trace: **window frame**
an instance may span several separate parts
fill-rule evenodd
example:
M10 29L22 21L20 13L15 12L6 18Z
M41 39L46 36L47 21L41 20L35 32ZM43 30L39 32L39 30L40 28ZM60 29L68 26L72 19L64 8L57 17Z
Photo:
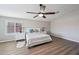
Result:
M11 20L12 21L8 20L10 21L5 21L5 35L16 35L14 34L19 33L21 32L16 32L16 23L20 23L22 28L22 21L17 21L13 20L15 21ZM8 33L7 28L8 28L7 25L8 27L8 22L14 23L14 33Z

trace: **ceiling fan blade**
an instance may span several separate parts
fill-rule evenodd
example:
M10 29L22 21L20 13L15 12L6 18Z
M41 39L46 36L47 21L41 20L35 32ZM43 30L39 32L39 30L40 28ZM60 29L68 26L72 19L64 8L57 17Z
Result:
M52 14L56 14L60 12L58 11L56 12L49 12L41 13L47 15Z
M55 12L44 12L46 13L41 13L46 15L51 14L55 14Z
M46 16L41 16L44 18L46 18Z
M37 15L32 18L34 18L38 17L38 15Z
M28 13L34 14L38 14L40 13L34 12L25 12Z

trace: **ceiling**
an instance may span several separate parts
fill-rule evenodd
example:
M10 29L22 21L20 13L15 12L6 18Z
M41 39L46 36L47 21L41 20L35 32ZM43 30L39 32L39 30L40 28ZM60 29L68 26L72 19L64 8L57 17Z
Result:
M48 18L44 19L40 17L34 18L32 17L36 15L34 14L29 14L25 12L31 11L36 12L40 11L39 5L37 4L0 4L0 16L3 16L14 17L27 19L38 20L47 20L48 21L53 20L57 18L63 16L61 15L66 15L75 11L78 11L79 9L79 5L77 4L45 4L46 6L46 10L44 11L50 11L48 12L52 11L50 12L56 11L60 11L60 13L53 15L47 15L47 17Z

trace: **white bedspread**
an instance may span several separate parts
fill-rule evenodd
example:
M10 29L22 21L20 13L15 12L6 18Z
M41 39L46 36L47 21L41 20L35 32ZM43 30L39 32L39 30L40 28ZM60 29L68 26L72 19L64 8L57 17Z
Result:
M43 33L28 33L30 34L26 34L27 44L28 47L32 46L43 43L47 42L52 41L51 37L47 34Z

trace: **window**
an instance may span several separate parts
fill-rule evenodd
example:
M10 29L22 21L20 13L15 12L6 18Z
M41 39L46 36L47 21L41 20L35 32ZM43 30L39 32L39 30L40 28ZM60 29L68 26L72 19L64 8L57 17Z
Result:
M10 22L8 22L7 28L7 32L10 33L14 33L14 23Z
M13 33L22 32L22 25L23 24L19 23L8 22L7 27L7 33Z

